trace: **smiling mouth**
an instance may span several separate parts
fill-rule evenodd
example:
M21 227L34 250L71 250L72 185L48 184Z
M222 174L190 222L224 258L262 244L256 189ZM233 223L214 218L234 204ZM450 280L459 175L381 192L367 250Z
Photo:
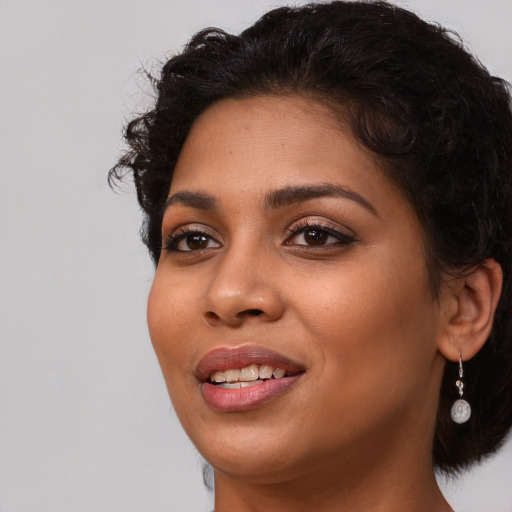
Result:
M288 372L282 368L272 366L268 364L253 364L239 369L234 369L216 370L209 375L207 382L224 389L237 389L261 384L271 379L280 379L296 375L301 372Z
M199 361L195 373L204 401L212 410L222 413L230 413L241 412L257 408L276 399L292 388L301 378L306 371L305 366L293 361L282 354L262 346L245 344L231 347L219 347L211 350Z

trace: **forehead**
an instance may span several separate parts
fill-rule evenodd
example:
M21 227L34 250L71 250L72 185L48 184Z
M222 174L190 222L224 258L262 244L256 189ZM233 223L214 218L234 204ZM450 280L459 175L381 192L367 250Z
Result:
M261 188L273 188L287 184L291 181L312 182L345 182L358 178L364 188L369 189L381 182L391 186L378 164L377 159L356 140L340 114L326 104L300 96L261 96L248 98L223 100L212 105L194 123L180 154L171 185L171 193L184 187L223 189L253 190Z

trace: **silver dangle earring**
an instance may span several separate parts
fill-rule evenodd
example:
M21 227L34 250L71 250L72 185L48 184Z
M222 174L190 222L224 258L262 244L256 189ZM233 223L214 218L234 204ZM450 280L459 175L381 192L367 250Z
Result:
M462 398L464 393L463 372L462 360L461 356L461 352L459 349L459 378L455 384L458 389L459 395L459 399L456 400L452 406L451 411L451 417L454 422L458 424L462 424L467 422L471 415L471 408L468 402Z

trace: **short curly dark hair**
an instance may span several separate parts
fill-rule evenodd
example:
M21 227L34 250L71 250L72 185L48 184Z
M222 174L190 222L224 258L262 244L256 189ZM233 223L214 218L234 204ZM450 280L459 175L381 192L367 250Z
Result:
M177 159L192 124L207 107L222 99L263 95L305 94L327 102L344 114L358 140L376 155L391 179L397 184L414 207L425 231L428 265L434 295L438 292L442 273L462 271L488 258L494 258L504 270L504 285L492 332L483 349L467 365L467 393L474 412L470 422L460 426L450 421L450 406L456 395L455 382L457 365L448 361L443 379L433 450L434 464L443 471L455 472L497 450L512 425L512 283L510 275L512 228L511 186L512 164L512 114L508 83L493 76L465 50L458 37L441 27L424 22L411 12L383 2L338 2L279 8L271 11L238 36L210 28L195 35L183 51L165 64L156 85L158 95L155 108L128 123L125 135L129 147L109 175L115 181L131 171L136 185L138 199L146 218L141 233L156 265L160 254L162 215Z

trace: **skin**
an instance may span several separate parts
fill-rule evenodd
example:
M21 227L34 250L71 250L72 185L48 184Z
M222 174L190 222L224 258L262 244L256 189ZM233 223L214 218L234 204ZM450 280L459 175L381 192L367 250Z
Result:
M224 100L212 106L195 122L180 155L168 197L184 192L207 193L216 201L215 210L176 200L166 211L162 227L164 240L179 237L162 251L148 303L148 321L151 337L176 413L193 443L215 470L215 511L414 511L443 512L451 510L438 489L433 475L431 449L438 396L445 360L438 347L447 345L447 326L460 305L444 286L439 297L432 297L424 255L423 230L411 206L380 169L375 158L357 143L350 132L328 107L299 96L263 97ZM306 370L297 383L268 403L245 411L225 413L213 410L204 400L195 372L200 359L212 349L250 344L272 349L301 364ZM329 184L359 195L313 197L270 208L264 202L270 191L292 186L310 187ZM330 230L320 245L311 245L311 225ZM204 248L198 248L185 229L204 232Z

